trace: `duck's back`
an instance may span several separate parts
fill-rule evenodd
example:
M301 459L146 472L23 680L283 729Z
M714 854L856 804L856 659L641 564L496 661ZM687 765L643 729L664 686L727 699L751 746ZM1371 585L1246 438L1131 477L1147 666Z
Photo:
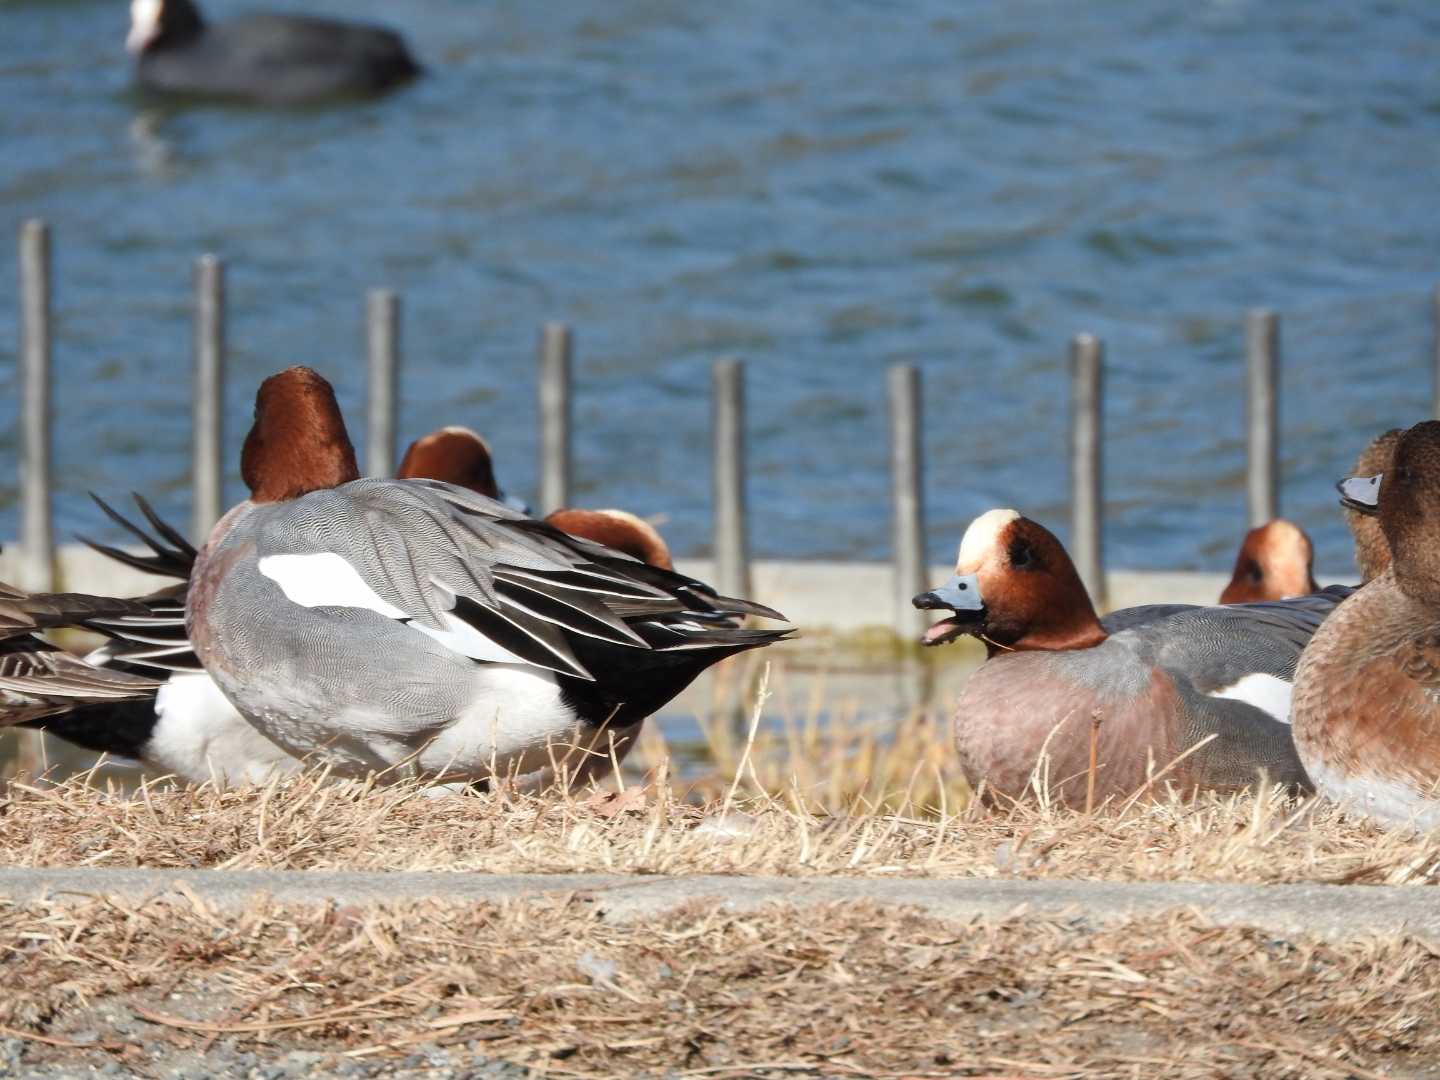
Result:
M338 97L374 95L416 77L421 71L398 34L386 28L305 16L257 14L216 22L192 39L142 53L137 69L140 82L151 90L275 103L294 103Z

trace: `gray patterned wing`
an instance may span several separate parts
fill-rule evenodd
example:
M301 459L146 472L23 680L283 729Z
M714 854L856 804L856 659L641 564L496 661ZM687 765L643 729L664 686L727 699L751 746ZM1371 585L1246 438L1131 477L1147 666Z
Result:
M588 680L594 678L577 657L568 636L575 635L626 648L664 648L638 629L638 624L684 616L693 607L703 618L761 607L718 597L693 580L659 571L620 554L580 541L484 496L440 482L359 480L336 489L314 492L256 521L257 569L278 583L292 601L309 606L363 606L404 622L474 659L522 662ZM317 566L338 570L331 593L312 589ZM676 635L675 647L694 647L696 635ZM348 569L324 560L304 562L306 556L338 556ZM359 584L342 585L353 570Z
M1291 682L1302 651L1325 618L1354 590L1344 586L1333 586L1318 593L1293 599L1224 606L1200 607L1178 613L1153 625L1160 644L1156 657L1167 669L1188 672L1196 690L1209 695L1233 686L1247 675L1264 674ZM1144 625L1137 632L1147 637Z
M1114 634L1186 611L1197 610L1196 605L1180 604L1157 604L1137 606L1110 612L1100 619L1102 627L1108 634Z

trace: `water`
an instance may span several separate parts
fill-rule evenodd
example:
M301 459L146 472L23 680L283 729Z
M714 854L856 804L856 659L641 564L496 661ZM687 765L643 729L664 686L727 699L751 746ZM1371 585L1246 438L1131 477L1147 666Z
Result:
M944 559L972 515L1008 504L1059 527L1066 511L1064 343L1079 329L1101 334L1110 348L1107 537L1114 565L1208 569L1227 564L1243 524L1243 309L1265 303L1284 312L1283 509L1315 534L1322 568L1348 569L1349 549L1329 485L1376 429L1420 420L1429 408L1429 293L1440 273L1440 92L1433 55L1440 9L1429 4L1320 0L1307 4L1036 1L686 4L622 0L271 4L388 21L403 28L431 77L380 103L283 112L211 107L158 111L129 92L121 0L0 1L0 227L11 237L23 218L42 215L56 227L58 533L107 532L83 493L145 490L175 520L187 521L189 277L195 255L215 250L231 263L230 461L236 461L256 381L284 364L312 363L333 378L351 417L361 416L363 290L389 284L406 296L403 439L444 423L471 423L493 438L503 483L525 495L535 488L533 341L543 319L568 319L578 328L578 501L669 515L665 531L680 553L703 553L708 543L708 363L725 353L749 359L754 547L761 556L883 557L888 535L883 368L902 359L925 367L931 553ZM15 309L0 304L0 457L13 461ZM12 469L0 469L0 536L16 534ZM0 291L14 296L14 261L3 260ZM207 0L213 16L255 5Z

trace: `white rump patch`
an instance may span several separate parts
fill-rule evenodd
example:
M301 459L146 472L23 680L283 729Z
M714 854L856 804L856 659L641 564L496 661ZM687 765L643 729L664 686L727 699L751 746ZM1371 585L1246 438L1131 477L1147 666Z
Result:
M278 585L291 602L306 608L329 606L367 609L393 619L408 618L408 614L383 599L363 580L357 570L342 557L334 553L272 555L261 558L257 564L259 571Z
M1247 674L1230 686L1207 693L1209 697L1238 700L1259 709L1281 723L1289 725L1292 688L1292 683L1273 675L1264 673Z
M1000 534L1004 527L1021 517L1018 511L1011 509L993 509L976 518L967 529L962 539L957 560L957 570L978 566L989 552L998 545Z
M133 0L130 6L131 25L126 41L126 49L133 54L138 54L158 35L163 7L163 0Z

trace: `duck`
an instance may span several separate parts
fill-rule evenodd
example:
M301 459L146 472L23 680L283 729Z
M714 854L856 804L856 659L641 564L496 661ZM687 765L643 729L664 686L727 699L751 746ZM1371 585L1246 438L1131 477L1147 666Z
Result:
M121 599L74 593L29 593L0 583L0 727L16 727L53 732L82 747L134 758L144 757L156 743L165 744L166 726L155 719L164 713L164 704L157 709L157 696L165 692L164 681L127 668L102 665L74 655L40 637L42 630L72 628L104 632L104 622L117 619L147 620L156 610L149 598ZM157 603L161 608L169 600L163 597Z
M570 536L584 539L623 553L650 566L667 571L674 571L674 563L668 546L658 530L649 522L625 510L614 508L591 509L561 508L546 515L544 521Z
M530 507L521 500L506 493L497 482L491 449L486 439L473 429L459 425L449 425L434 430L411 443L403 456L396 474L396 479L433 479L469 488L477 493L499 501L528 515Z
M1390 550L1378 517L1372 513L1362 512L1342 499L1343 513L1354 540L1355 560L1363 585L1380 576L1391 564ZM1393 428L1380 433L1363 449L1350 473L1352 478L1374 478L1384 474L1388 469L1399 441L1405 429Z
M1095 798L1123 798L1143 789L1161 769L1164 782L1188 795L1201 791L1232 792L1255 787L1262 777L1299 793L1311 789L1291 738L1288 722L1291 684L1303 647L1348 590L1338 587L1294 600L1227 606L1153 605L1098 616L1067 552L1051 531L1013 509L992 509L974 520L963 535L952 579L912 600L922 610L948 609L953 613L924 632L922 643L934 647L970 634L985 643L988 656L963 687L955 714L955 739L965 777L990 800L1024 798L1043 758L1049 766L1038 775L1052 798L1073 806L1087 801L1092 719L1097 720Z
M1349 597L1319 629L1306 649L1296 674L1292 717L1297 751L1320 794L1388 827L1440 828L1440 422L1428 421L1410 427L1393 443L1391 464L1383 474L1353 476L1338 485L1347 510L1377 519L1391 560L1388 566Z
M1313 575L1313 544L1303 529L1287 519L1275 518L1248 531L1238 552L1231 578L1220 595L1219 603L1223 605L1292 598L1320 591Z
M0 582L0 727L27 727L57 715L74 715L80 723L115 713L122 715L130 705L153 698L158 682L126 671L97 668L42 638L41 631L84 625L97 618L145 615L145 602L76 593L31 593Z
M395 475L401 479L423 478L444 481L506 503L528 513L524 504L505 495L496 480L492 454L488 442L470 427L446 426L433 431L410 444ZM598 509L562 508L549 513L543 520L567 534L609 547L662 570L674 571L674 563L667 544L652 524L628 511L612 508Z
M184 623L185 583L197 552L179 533L163 521L138 494L135 501L160 538L149 534L94 496L103 511L151 550L145 556L86 540L90 546L121 562L153 574L180 579L180 583L135 599L71 598L51 615L46 626L86 630L106 637L105 643L80 658L58 649L47 654L50 664L63 665L70 680L118 679L135 689L122 700L56 697L51 708L24 716L11 713L9 722L50 734L92 752L138 763L152 772L191 784L211 783L221 787L255 784L300 771L304 765L263 736L232 707L200 666L186 637ZM60 677L34 673L28 691L40 696L43 682L62 683Z
M276 746L238 712L198 663L184 628L185 584L152 594L140 618L133 610L92 621L89 627L111 638L83 659L93 666L121 669L159 680L150 702L132 701L121 711L57 712L29 724L94 752L134 760L147 769L191 784L210 783L224 788L260 784L301 771L306 763ZM409 445L397 475L401 478L442 480L459 484L523 510L523 505L499 489L488 442L472 429L450 425L431 432ZM134 494L134 502L152 531L148 531L95 495L91 497L107 517L148 549L140 554L83 537L84 543L110 558L147 573L188 581L198 552L185 537L161 518L142 495ZM602 543L664 570L673 569L667 546L651 525L622 511L560 511L546 518L575 537ZM611 764L622 761L634 743L628 731L617 738L613 760L586 759L567 779L573 787L603 779ZM543 791L556 777L544 771L528 779L526 789Z
M199 96L268 105L298 105L333 99L377 96L412 81L423 72L399 34L385 27L306 15L267 13L243 15L210 24L192 0L132 0L126 46L133 58L135 83L148 93L175 96Z
M602 753L611 734L640 724L718 660L785 639L794 628L758 629L733 625L739 615L785 622L782 614L752 601L720 596L703 583L585 542L464 487L435 480L362 478L331 384L312 368L294 367L267 378L257 392L254 422L244 442L240 472L251 496L222 517L196 560L186 600L186 631L198 658L224 694L262 733L294 756L323 762L341 776L416 774L461 781L503 779L555 764L557 755Z

